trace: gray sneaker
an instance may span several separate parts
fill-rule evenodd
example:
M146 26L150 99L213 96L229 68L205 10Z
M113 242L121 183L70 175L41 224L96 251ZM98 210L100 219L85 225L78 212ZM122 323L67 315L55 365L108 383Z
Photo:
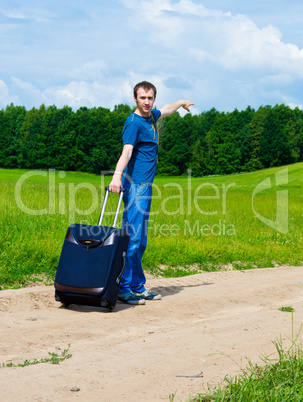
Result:
M153 293L149 290L145 290L144 292L140 293L134 293L136 297L137 296L140 297L146 300L160 300L162 296L160 295L162 294L155 294Z
M127 292L129 293L118 294L118 301L120 301L127 304L134 305L143 305L146 303L144 297L136 294L132 292Z

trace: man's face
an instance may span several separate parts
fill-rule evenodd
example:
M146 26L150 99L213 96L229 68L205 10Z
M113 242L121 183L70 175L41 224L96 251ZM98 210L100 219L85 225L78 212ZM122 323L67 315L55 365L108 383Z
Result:
M149 117L151 113L155 99L154 97L154 93L153 89L146 91L145 92L144 88L139 87L137 93L137 98L135 98L135 101L137 105L137 109L136 112L140 115L144 117Z

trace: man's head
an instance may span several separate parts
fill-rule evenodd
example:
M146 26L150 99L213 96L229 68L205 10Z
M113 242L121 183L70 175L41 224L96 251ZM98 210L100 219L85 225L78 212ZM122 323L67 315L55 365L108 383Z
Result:
M151 113L151 111L153 107L156 95L156 89L154 85L148 82L144 81L142 82L137 84L134 88L134 99L136 103L137 107L135 111L135 113L143 117L149 117Z
M157 91L156 87L151 83L146 81L143 81L139 83L134 87L134 98L137 99L138 91L139 88L143 88L147 93L149 90L153 90L154 96L154 100L156 99L156 95Z

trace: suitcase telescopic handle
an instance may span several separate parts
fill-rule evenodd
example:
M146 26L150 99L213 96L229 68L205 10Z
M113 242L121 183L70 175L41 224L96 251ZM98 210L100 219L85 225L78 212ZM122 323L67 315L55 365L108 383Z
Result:
M125 190L122 186L119 194L119 198L112 226L114 228L116 227L118 216L120 209L123 197L123 194ZM104 200L102 206L98 224L100 226L102 223L105 212L105 210L109 194L109 186L106 186L105 189L105 193Z

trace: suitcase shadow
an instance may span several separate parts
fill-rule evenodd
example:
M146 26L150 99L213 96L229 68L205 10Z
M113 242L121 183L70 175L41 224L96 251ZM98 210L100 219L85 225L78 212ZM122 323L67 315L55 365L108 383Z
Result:
M142 306L130 305L124 303L118 302L117 303L115 307L114 307L112 311L107 311L107 309L103 307L92 306L84 305L70 304L69 307L64 307L66 306L62 305L58 307L59 309L68 310L71 312L82 313L93 313L95 312L108 314L112 314L131 308L137 307L141 307Z

